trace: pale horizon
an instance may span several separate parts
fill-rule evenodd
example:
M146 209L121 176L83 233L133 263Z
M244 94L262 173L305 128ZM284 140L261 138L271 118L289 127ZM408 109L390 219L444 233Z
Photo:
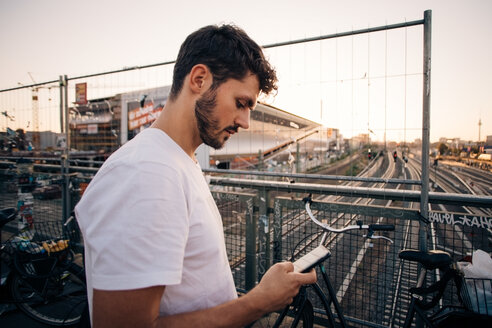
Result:
M158 1L87 1L83 2L22 0L16 1L0 0L0 41L4 46L0 55L0 89L32 84L31 75L36 83L58 79L59 75L78 76L174 60L181 43L188 34L200 27L209 24L234 23L242 28L261 45L423 19L424 10L432 10L431 123L430 140L435 142L442 138L459 138L465 141L478 141L478 120L482 121L480 142L492 133L492 92L492 67L488 62L492 56L492 46L489 40L492 24L488 17L492 10L492 1L463 1L346 1L342 4L334 1L310 1L300 4L295 1L250 1L245 5L232 5L226 1L210 1L206 3L166 3ZM422 79L422 27L414 27L401 30L303 44L298 46L266 49L265 52L279 72L279 92L276 98L267 98L267 103L289 112L340 130L346 138L370 131L372 138L382 141L385 130L388 140L412 142L421 137ZM0 110L15 114L21 128L30 131L28 118L23 119L15 99L0 104ZM59 128L57 113L53 112L42 117L40 127ZM47 98L59 97L55 91L41 90ZM156 82L130 81L143 87ZM112 85L106 93L118 93L118 86ZM8 123L1 115L0 127L3 131ZM90 90L94 96L103 94L101 90Z

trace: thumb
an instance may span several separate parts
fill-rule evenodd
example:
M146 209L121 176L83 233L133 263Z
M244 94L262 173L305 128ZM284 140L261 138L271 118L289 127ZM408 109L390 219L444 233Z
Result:
M275 264L274 263L274 267L277 267L282 270L288 273L294 271L294 267L293 263L288 261L283 261L285 262L279 262Z
M297 277L297 281L302 285L311 284L315 283L317 280L316 270L314 269L312 269L312 270L306 273L296 273Z

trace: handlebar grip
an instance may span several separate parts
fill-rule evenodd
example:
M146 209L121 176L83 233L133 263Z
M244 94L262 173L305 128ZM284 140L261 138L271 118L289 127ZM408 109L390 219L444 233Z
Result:
M303 197L303 202L306 204L307 203L311 204L312 202L312 194L309 194L309 196L304 198Z
M393 231L395 230L395 226L391 224L370 224L369 227L370 230L375 231Z

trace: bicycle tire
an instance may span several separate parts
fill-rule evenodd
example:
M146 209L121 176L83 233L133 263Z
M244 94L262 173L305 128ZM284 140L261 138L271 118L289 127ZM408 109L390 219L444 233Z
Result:
M49 277L41 278L34 278L24 277L19 274L14 274L9 285L11 295L17 307L28 316L37 321L52 326L68 326L76 324L80 321L81 315L87 303L87 295L84 269L74 263L72 263L66 267L60 268Z

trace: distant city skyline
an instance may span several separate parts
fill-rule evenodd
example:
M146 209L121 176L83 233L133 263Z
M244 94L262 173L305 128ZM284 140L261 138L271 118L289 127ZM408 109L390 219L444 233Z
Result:
M492 85L492 44L488 41L492 26L489 15L492 10L492 2L483 0L465 1L344 1L308 1L302 4L297 1L252 1L239 5L224 1L210 1L206 3L167 3L159 1L101 1L89 0L82 3L66 1L0 0L0 41L4 46L0 55L0 89L32 84L31 75L36 82L56 80L60 74L76 76L173 60L185 36L203 25L227 22L237 24L260 44L265 45L285 41L422 19L424 10L432 9L431 142L443 137L478 141L479 130L478 123L481 119L481 142L492 133L492 95L489 90ZM347 137L368 132L372 138L382 141L386 130L387 140L412 142L416 138L421 138L422 48L421 28L407 28L400 31L376 33L290 47L266 49L266 54L279 71L280 87L277 97L267 99L268 104L338 129ZM29 108L29 103L22 104L16 99L3 100L0 92L0 111L15 111L19 122L24 114L20 108ZM41 118L46 126L60 126L56 108ZM122 81L129 84L157 86L152 78L142 74L132 81ZM101 79L108 91L118 92L118 82ZM56 91L40 90L40 96L56 100ZM0 114L0 126L3 130L9 121ZM27 118L22 121L24 130L31 123ZM171 72L163 79L170 83Z

